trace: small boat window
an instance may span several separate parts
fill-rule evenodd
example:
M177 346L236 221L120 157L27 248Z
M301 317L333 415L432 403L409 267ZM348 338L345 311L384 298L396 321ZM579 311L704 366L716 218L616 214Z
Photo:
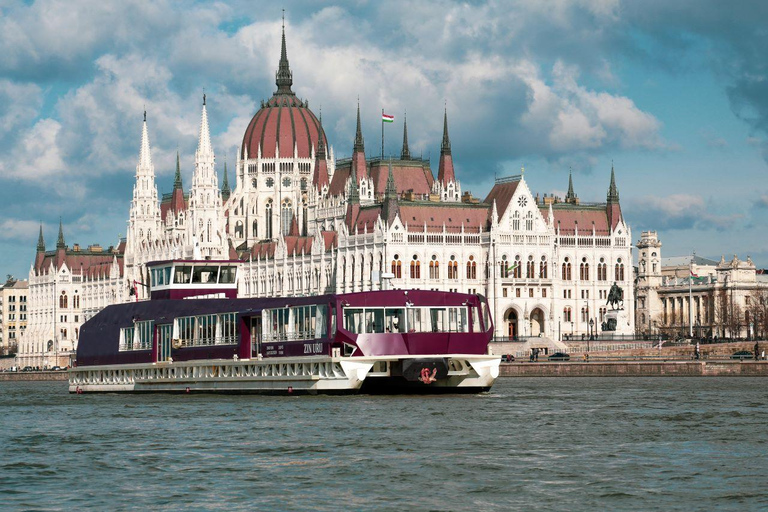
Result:
M290 306L285 308L271 309L265 309L262 314L263 321L262 325L263 339L266 342L320 339L327 337L327 321L328 309L327 305L305 305L303 306Z
M215 284L217 280L218 267L202 266L196 266L193 273L192 278L192 283L202 283Z
M154 320L148 321L136 321L133 326L121 329L119 347L119 351L146 350L152 349L154 325Z
M178 266L175 268L174 281L175 284L188 284L190 281L192 270L192 266Z
M238 344L237 313L229 313L202 315L187 317L180 317L175 320L174 333L174 338L179 339L182 347Z
M231 284L235 282L236 272L237 267L233 266L222 266L221 268L219 282L221 284Z

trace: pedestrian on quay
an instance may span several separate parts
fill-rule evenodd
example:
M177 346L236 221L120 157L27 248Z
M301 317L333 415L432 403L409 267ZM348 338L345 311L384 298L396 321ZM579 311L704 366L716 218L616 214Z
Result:
M700 345L698 341L697 342L695 346L695 359L698 360L700 359Z
M759 344L757 341L754 346L754 359L757 360L759 359Z

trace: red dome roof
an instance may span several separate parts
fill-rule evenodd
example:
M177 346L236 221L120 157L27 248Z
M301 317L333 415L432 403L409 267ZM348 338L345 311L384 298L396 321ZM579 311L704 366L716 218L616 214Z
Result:
M278 94L269 99L254 116L246 129L241 150L241 157L245 158L245 149L249 158L256 158L260 146L262 156L271 158L275 156L276 146L279 147L279 158L292 158L295 145L299 158L310 158L313 146L316 152L321 136L325 146L328 147L327 139L318 119L308 107L307 103L303 102L293 94Z

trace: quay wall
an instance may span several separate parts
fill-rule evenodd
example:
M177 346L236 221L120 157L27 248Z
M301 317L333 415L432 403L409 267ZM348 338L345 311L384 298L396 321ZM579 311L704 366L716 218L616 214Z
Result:
M0 372L0 382L11 381L68 381L68 372L64 371L41 371L39 372Z
M722 376L768 376L768 361L592 361L590 362L542 362L502 363L500 369L500 377L650 377L656 376L660 377L677 376L683 377Z

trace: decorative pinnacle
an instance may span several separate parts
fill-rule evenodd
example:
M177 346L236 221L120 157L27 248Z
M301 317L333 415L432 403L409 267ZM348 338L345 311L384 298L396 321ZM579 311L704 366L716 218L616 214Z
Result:
M364 140L362 134L361 128L360 111L360 107L359 100L358 98L357 111L357 118L356 135L355 139L353 152L364 152Z
M451 155L451 146L448 132L447 115L447 106L444 112L444 128L443 137L441 145L441 154Z
M223 184L221 192L222 198L223 201L227 201L230 195L231 195L231 191L228 182L228 173L227 169L226 154L224 157L224 173Z
M67 245L65 245L65 241L63 233L63 227L61 217L60 218L59 231L58 235L57 244L57 249L59 248L63 248Z
M404 111L404 123L403 142L403 146L401 152L401 160L410 160L410 154L408 144L407 127L407 123L406 114Z
M283 94L294 95L294 94L291 88L292 84L292 74L290 70L287 56L284 17L284 12L283 14L282 38L281 55L278 70L276 73L276 80L277 90L275 94Z
M37 247L37 251L40 252L45 252L45 244L43 236L43 227L41 222L40 226L38 242Z
M393 173L392 162L390 157L389 164L388 175L385 192L385 197L396 197L397 193Z

